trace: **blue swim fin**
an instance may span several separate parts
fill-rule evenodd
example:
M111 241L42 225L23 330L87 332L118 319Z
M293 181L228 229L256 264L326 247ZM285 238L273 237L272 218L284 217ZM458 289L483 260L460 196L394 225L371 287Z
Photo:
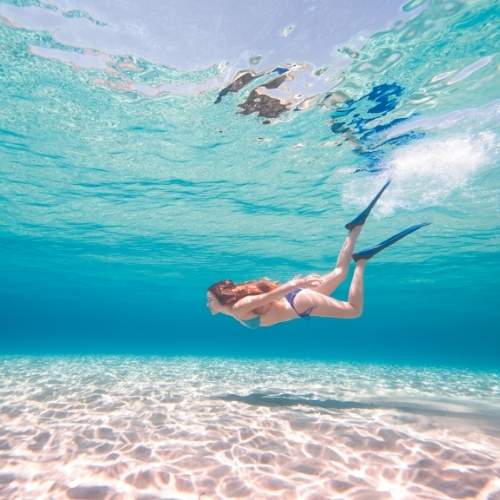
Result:
M374 206L386 188L387 188L391 181L389 179L369 204L360 214L347 224L345 225L346 229L350 230L359 225L363 224Z
M402 231L383 241L377 245L371 248L363 250L352 255L353 259L357 261L361 259L369 259L382 250L398 241L404 237L421 228L430 224L428 221L424 223L418 224L407 228Z

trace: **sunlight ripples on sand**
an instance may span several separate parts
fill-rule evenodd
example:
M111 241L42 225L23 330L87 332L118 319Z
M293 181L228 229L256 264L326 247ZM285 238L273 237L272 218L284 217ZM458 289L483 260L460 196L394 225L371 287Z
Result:
M403 368L391 366L192 358L112 357L4 357L0 362L0 494L4 498L241 498L486 498L489 493L500 495L500 375L459 370Z

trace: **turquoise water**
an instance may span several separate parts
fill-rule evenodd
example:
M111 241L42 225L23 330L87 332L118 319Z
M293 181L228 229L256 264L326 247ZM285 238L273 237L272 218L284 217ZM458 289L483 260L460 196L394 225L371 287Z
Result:
M218 64L184 72L131 54L99 52L83 40L79 47L60 42L58 30L34 29L18 12L42 12L74 22L100 23L94 16L44 3L1 1L0 41L0 186L1 352L5 354L71 353L203 355L320 359L499 368L500 352L499 330L498 173L499 54L498 5L491 1L410 2L400 8L401 20L332 49L325 89L307 102L282 92L294 106L266 124L263 115L238 113L250 90L276 76L269 73L215 102L220 91L231 81ZM325 320L295 321L251 332L227 317L210 315L205 304L206 286L220 279L247 280L265 275L284 282L298 273L325 272L332 268L346 232L343 227L365 204L387 177L394 181L368 221L358 247L371 245L409 225L428 220L433 224L376 257L366 269L366 312L356 321ZM316 63L301 72L313 78L320 65ZM293 76L291 62L283 59L278 66ZM345 285L334 296L344 299L348 289ZM192 85L206 86L202 91L189 91Z

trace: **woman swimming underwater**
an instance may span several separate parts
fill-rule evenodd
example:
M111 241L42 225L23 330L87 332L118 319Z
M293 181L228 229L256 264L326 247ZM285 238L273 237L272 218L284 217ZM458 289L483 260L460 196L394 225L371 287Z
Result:
M266 278L237 284L229 280L219 281L209 287L207 293L207 305L212 314L222 313L232 317L249 328L269 326L301 317L314 316L336 318L357 318L362 314L363 308L364 286L363 281L366 262L377 253L404 237L429 223L424 223L409 227L375 246L357 253L353 253L356 241L370 212L390 182L388 180L366 208L354 219L345 226L349 232L340 251L335 268L325 275L311 275L295 278L281 285ZM347 276L351 257L357 263L349 290L348 301L340 301L329 296L344 280Z

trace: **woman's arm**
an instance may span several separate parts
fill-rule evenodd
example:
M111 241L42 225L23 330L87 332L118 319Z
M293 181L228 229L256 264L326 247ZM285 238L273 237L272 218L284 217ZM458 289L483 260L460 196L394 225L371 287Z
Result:
M267 304L273 301L283 297L293 289L304 286L314 287L319 285L322 281L316 276L306 276L308 277L295 278L269 292L257 295L253 295L247 296L241 299L233 305L233 311L239 315L245 315L252 310Z

